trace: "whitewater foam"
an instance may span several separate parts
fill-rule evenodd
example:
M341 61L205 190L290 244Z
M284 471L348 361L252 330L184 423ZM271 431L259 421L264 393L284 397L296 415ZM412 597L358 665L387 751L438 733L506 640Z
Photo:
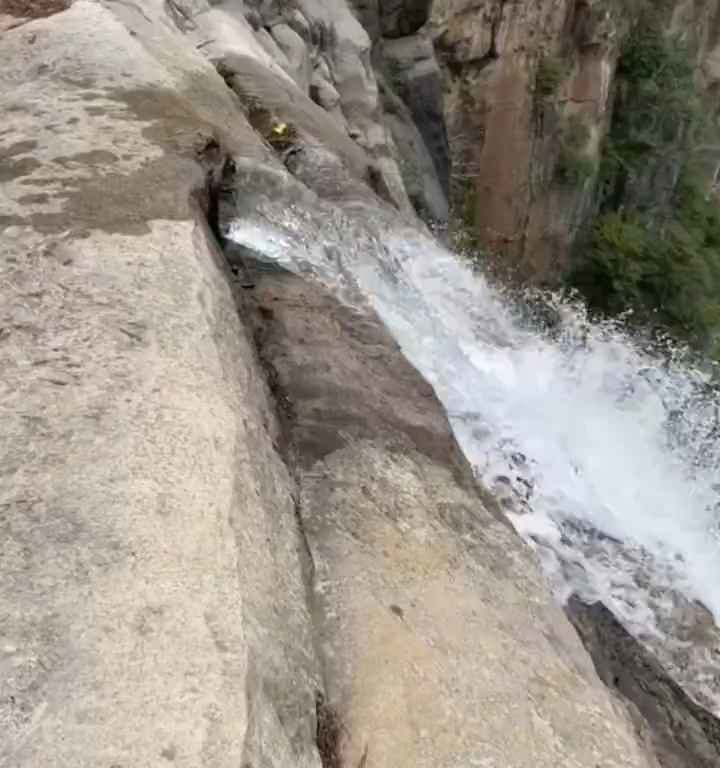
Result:
M718 536L718 501L717 408L707 390L708 374L647 353L616 326L589 323L581 307L557 302L552 336L523 325L512 305L456 256L416 230L393 231L390 224L361 224L356 217L260 205L255 215L233 221L226 234L231 239L294 271L309 272L352 302L359 293L374 306L411 361L432 385L445 406L458 441L480 479L495 491L520 534L536 549L552 586L561 600L574 592L586 600L601 599L638 636L668 643L666 615L673 612L672 592L702 603L718 618L720 614L720 540ZM720 710L718 694L703 687L704 698Z

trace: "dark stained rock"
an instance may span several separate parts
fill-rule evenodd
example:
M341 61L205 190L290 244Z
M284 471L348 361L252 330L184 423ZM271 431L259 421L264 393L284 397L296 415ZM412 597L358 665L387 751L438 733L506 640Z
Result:
M644 734L663 768L716 768L720 763L720 721L705 709L693 701L667 673L653 655L623 627L608 608L602 603L587 604L572 596L565 610L592 658L599 676L611 690L615 691L629 703L639 731Z
M431 0L352 0L352 5L361 22L374 42L380 37L395 38L413 34L419 30L428 20L432 3Z
M414 34L427 22L432 4L431 0L379 0L381 30L384 37L399 37Z
M450 155L444 111L442 79L431 41L421 36L414 36L385 41L383 45L383 56L386 68L391 74L392 85L405 103L432 159L439 182L446 198L449 190Z

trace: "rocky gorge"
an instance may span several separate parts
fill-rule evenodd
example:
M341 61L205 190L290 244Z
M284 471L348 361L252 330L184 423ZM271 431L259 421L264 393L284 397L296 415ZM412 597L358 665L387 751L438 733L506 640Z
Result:
M472 235L533 276L554 274L593 204L589 186L534 187L558 154L555 131L535 133L539 108L530 85L544 57L574 40L573 68L559 77L541 124L567 111L590 121L586 153L598 153L609 124L613 74L624 28L616 12L587 4L396 0L67 0L0 0L0 291L0 408L0 766L286 768L478 766L485 768L673 768L718 765L720 732L710 690L717 692L717 628L707 607L677 598L692 645L684 665L703 670L702 686L626 631L602 602L555 599L533 548L513 528L500 492L484 483L464 448L437 384L423 374L383 302L367 295L374 276L361 261L371 249L387 284L400 285L413 268L392 238L427 243L469 205ZM712 92L714 8L675 8L674 23L699 31L697 49ZM286 237L256 222L283 218Z

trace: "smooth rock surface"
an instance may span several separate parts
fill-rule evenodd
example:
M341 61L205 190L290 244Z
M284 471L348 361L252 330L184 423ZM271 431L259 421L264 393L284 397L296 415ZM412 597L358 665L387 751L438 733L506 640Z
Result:
M314 695L320 679L306 603L291 478L273 447L275 414L268 407L265 382L238 318L224 267L193 194L201 196L213 154L212 136L231 133L246 158L265 154L221 78L170 26L153 28L152 40L133 35L101 4L77 1L69 11L22 25L0 38L0 108L5 116L0 144L12 161L2 165L0 288L0 404L3 427L0 445L0 765L6 768L38 767L295 765L318 768Z

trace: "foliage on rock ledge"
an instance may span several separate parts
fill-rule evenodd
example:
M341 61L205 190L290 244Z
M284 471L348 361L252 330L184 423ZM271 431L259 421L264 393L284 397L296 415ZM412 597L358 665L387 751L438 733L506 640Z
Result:
M568 73L568 65L558 57L552 56L544 56L539 60L535 76L535 92L539 97L543 98L551 96L555 94Z
M561 132L559 143L559 153L554 171L556 182L566 185L580 186L593 177L596 171L595 163L586 153L585 149L588 141L589 129L578 116L570 116Z
M644 214L612 212L602 215L595 224L588 258L574 278L593 305L613 313L633 309L638 320L666 326L690 342L706 347L712 343L720 328L720 210L715 200L705 195L699 182L688 173L678 185L671 215L660 223L652 226ZM720 348L716 343L712 353L718 355Z

